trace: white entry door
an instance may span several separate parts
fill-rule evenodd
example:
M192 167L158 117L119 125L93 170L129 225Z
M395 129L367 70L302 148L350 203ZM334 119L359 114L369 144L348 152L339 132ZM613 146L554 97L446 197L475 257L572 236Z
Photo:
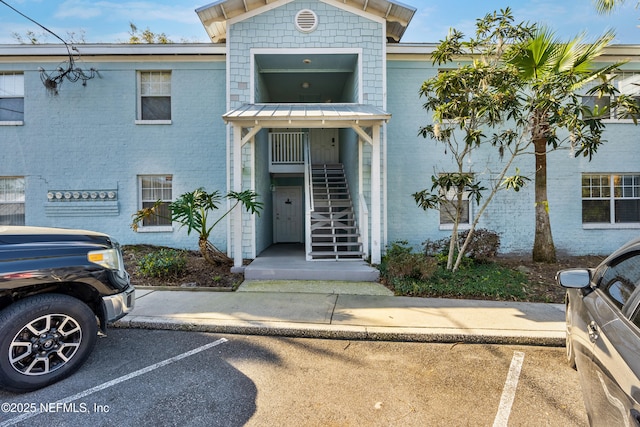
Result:
M303 232L303 214L302 191L301 187L275 187L274 206L275 210L274 215L274 243L292 243L303 242L302 236Z
M338 129L310 129L311 161L314 164L334 164L339 162L339 152Z

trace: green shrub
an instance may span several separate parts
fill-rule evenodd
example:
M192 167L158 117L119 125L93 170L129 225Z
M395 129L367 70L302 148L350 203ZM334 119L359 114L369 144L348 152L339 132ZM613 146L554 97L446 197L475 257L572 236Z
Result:
M450 238L446 237L438 240L432 240L428 239L423 243L425 254L428 256L444 256L445 261L448 253Z
M421 253L414 253L411 247L408 246L406 241L399 241L393 243L389 246L380 266L381 275L391 284L396 279L408 279L427 280L432 276L437 267L437 262L433 257L429 257Z
M445 269L446 254L434 252L434 256L412 252L406 241L397 241L388 246L379 268L384 283L397 295L421 297L465 298L476 299L510 300L523 301L529 298L526 291L528 280L527 275L492 261L475 262L473 258L465 257L461 268L455 272ZM489 232L491 238L484 240L488 246L478 245L473 247L486 257L496 246L492 236L496 233ZM439 244L439 250L448 250L448 239L442 239ZM479 235L484 239L484 232Z
M475 264L470 268L461 269L456 272L449 271L442 267L438 268L428 281L410 278L395 278L388 283L396 295L422 297L482 299L503 301L508 300L525 301L528 297L526 292L527 278L525 274L507 267L503 267L496 263L487 262Z
M143 275L149 277L160 277L177 276L183 272L186 266L187 259L184 251L173 249L164 248L157 251L151 252L140 259L138 263L139 272Z
M480 228L482 229L476 229L472 235L470 243L467 248L466 255L478 261L487 261L493 258L497 255L500 245L500 238L499 234L493 231ZM469 232L468 229L459 235L464 242Z
M465 251L465 257L476 261L485 262L490 260L496 256L500 246L500 236L496 232L485 229L476 229L473 234L470 242ZM434 256L440 260L443 259L445 264L448 255L450 238L444 238L435 241L427 240L424 244L425 253L429 256ZM462 247L469 233L469 230L465 230L458 234L458 247Z

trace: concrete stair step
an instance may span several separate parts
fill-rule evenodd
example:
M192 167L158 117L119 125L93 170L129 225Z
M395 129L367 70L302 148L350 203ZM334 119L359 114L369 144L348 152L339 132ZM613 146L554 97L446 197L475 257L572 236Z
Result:
M313 240L320 239L351 239L360 237L360 235L356 233L340 234L323 234L315 233L317 234L312 234L312 238Z
M364 254L359 251L352 251L348 252L340 251L313 251L309 254L315 259L322 260L324 259L329 260L334 260L338 261L342 260L346 261L351 260L361 259Z
M362 245L358 242L354 242L342 244L332 244L328 242L322 243L317 243L315 242L311 244L312 251L333 251L342 253L353 252L362 252Z

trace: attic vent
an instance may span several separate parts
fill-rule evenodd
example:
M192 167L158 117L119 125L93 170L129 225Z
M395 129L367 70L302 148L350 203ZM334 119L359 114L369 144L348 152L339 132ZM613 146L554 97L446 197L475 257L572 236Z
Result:
M313 32L317 28L318 22L318 18L316 14L312 11L308 9L303 9L296 14L295 19L295 24L297 29L302 32L308 33Z

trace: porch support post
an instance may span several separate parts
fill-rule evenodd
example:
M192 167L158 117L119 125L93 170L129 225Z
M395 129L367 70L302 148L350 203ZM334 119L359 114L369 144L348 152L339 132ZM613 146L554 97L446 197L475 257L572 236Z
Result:
M381 260L381 177L380 175L381 171L380 135L381 127L378 123L372 126L372 148L371 171L371 210L370 214L371 222L371 263L376 264L380 264Z
M234 124L233 127L233 180L232 187L233 191L242 192L242 126ZM233 223L232 234L234 267L239 268L243 266L242 245L242 209L240 204L236 206L232 215Z

